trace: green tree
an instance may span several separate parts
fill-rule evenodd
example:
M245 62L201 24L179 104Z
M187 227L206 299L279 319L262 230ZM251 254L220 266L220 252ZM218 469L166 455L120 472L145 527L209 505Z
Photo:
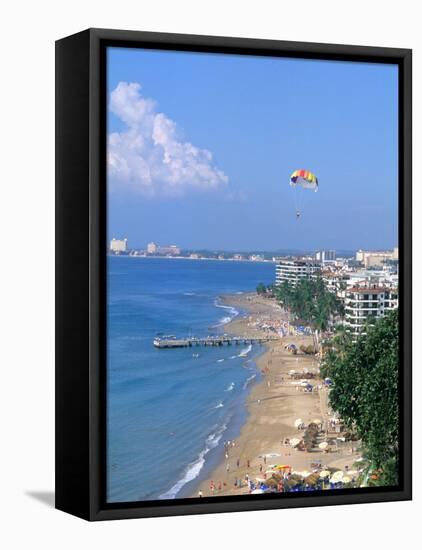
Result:
M257 286L256 288L256 292L259 294L265 294L267 291L267 289L264 283L260 282Z
M329 291L321 277L316 278L301 279L293 288L287 281L277 287L276 294L276 298L298 318L314 326L314 328L321 330L326 330L335 315L343 314L342 305L334 293Z
M330 404L339 414L348 427L356 431L364 446L371 468L382 469L382 474L378 483L385 485L396 485L398 480L399 428L399 404L398 377L399 359L398 355L399 345L398 309L378 320L373 326L367 326L367 334L359 338L355 344L351 339L339 334L335 344L325 357L321 370L323 375L332 379L333 385L330 394Z

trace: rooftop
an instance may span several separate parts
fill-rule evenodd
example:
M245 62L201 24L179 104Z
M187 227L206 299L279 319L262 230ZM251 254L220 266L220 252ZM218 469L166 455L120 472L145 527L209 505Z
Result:
M347 290L349 292L367 294L376 294L386 292L396 292L396 289L392 289L388 287L380 286L366 287L362 287L354 286L356 287L352 287Z

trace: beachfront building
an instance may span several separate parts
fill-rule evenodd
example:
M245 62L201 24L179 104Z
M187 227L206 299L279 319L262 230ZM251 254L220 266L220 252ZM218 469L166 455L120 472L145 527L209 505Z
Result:
M296 286L301 279L315 277L320 271L321 267L321 263L316 261L281 258L276 260L276 270L275 285L278 286L283 284L284 282L288 282L292 286Z
M366 268L382 267L386 261L398 260L398 249L397 247L390 251L368 251L358 250L355 257L357 262L361 262L364 266Z
M336 251L334 250L320 250L315 253L315 259L323 263L334 262L336 259Z
M392 288L397 288L398 284L398 271L397 267L391 266L384 266L383 268L377 269L373 268L369 269L357 269L348 271L349 280L348 285L349 287L362 286L380 286Z
M110 242L109 248L111 253L118 254L127 252L127 238L121 239L117 239L113 237Z
M181 254L181 250L178 246L174 245L170 245L167 247L161 247L162 253L172 256L178 256Z
M336 294L339 294L339 291L346 289L349 283L350 279L350 274L343 271L337 270L326 270L321 272L322 278L328 290Z
M147 253L151 255L166 256L178 256L181 254L181 250L177 245L160 246L153 242L147 244Z
M397 289L390 288L385 286L356 286L347 289L345 293L345 317L344 324L347 331L355 337L360 334L364 334L368 323L372 324L379 318L383 316L388 312L398 307L398 296Z
M157 253L157 247L156 243L152 242L147 244L147 253L152 255Z

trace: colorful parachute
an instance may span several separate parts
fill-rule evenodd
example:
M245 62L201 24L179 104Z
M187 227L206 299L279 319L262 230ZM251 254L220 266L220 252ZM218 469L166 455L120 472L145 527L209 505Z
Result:
M297 221L301 217L303 204L308 195L309 195L308 190L314 191L314 192L318 191L318 179L315 174L307 170L301 169L293 172L290 177L290 185L294 191L293 193L296 211L296 217Z
M300 169L293 172L290 177L290 185L293 187L301 187L304 189L308 189L316 191L318 190L318 179L315 174L307 170Z

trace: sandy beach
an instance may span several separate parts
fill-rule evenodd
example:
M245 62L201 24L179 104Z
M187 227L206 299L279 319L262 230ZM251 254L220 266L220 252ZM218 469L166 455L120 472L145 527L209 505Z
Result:
M324 433L328 422L327 390L322 386L317 357L299 352L295 355L285 349L286 344L292 343L298 347L312 344L312 336L295 336L289 335L265 344L265 351L255 360L262 375L262 380L253 386L247 400L248 417L237 439L225 444L225 452L221 462L214 470L208 479L200 483L191 496L196 498L201 490L203 496L217 496L246 494L250 492L247 480L265 481L270 475L270 465L290 465L292 472L312 472L315 463L321 462L322 467L350 468L359 456L351 443L340 443L330 447L330 452L321 451L318 447L310 452L298 450L286 443L286 439L301 438L304 431L295 427L295 420L302 419L305 426L317 419L323 424L322 438L335 440L340 434ZM274 300L252 294L223 297L224 303L248 312L225 326L227 333L245 336L262 336L268 334L268 324L277 326L281 319L287 320L287 315ZM305 392L299 380L293 380L288 371L301 371L305 368L318 374L310 381L315 389L311 392Z

